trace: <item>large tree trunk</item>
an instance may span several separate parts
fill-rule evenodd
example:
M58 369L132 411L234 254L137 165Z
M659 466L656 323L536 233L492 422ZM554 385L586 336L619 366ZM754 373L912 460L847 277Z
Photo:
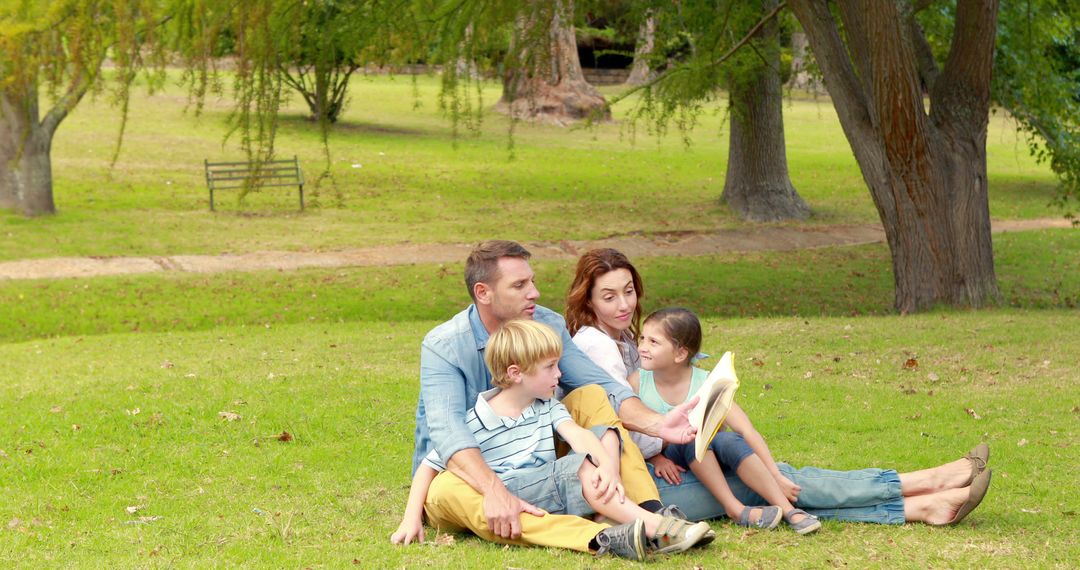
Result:
M577 51L576 37L573 26L573 0L557 0L550 5L550 27L547 35L536 34L536 26L542 21L538 15L548 14L543 8L521 18L515 36L516 61L504 76L504 92L496 108L514 118L564 124L574 120L589 118L601 120L610 119L610 112L602 95L584 79ZM530 8L543 7L543 3L530 3Z
M757 58L758 66L729 80L731 123L728 167L722 199L743 219L764 222L807 218L811 210L791 183L787 167L782 108L781 80L777 71L779 60L778 24L774 17L766 23L760 32L762 41L758 50L764 60ZM765 13L775 7L775 0L763 5Z
M985 144L989 109L990 79L998 5L996 1L959 0L949 58L931 89L931 112L925 110L911 29L912 13L901 14L896 3L874 3L874 9L854 0L837 2L848 45L842 39L825 0L791 0L789 4L805 29L843 127L882 220L892 255L897 309L903 313L925 309L939 303L977 307L999 298L993 261L988 204Z
M50 156L53 128L40 122L36 89L31 88L23 90L8 89L0 91L0 207L12 209L26 216L35 216L54 213L55 207L53 199Z
M642 85L651 80L654 74L650 68L649 59L655 49L655 18L650 13L640 27L635 49L634 58L630 73L625 83L629 86L635 86Z

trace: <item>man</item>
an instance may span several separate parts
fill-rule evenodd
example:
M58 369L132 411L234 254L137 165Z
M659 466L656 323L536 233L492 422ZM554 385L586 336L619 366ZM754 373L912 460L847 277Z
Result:
M605 527L582 518L547 514L514 495L484 462L472 433L466 426L465 416L478 394L491 388L490 374L482 359L488 336L507 321L520 318L534 319L553 328L561 338L565 349L559 363L563 387L569 392L563 402L579 425L618 425L624 445L620 471L627 498L654 512L662 508L656 486L639 452L622 426L679 443L691 441L695 434L686 417L696 398L662 416L647 408L630 390L614 381L573 344L560 315L535 303L539 297L527 250L515 242L497 240L481 243L466 261L465 279L473 304L426 335L421 348L421 392L417 410L413 472L433 447L446 461L451 477L440 476L432 483L424 508L433 527L448 529L467 529L487 539L588 550L588 540Z

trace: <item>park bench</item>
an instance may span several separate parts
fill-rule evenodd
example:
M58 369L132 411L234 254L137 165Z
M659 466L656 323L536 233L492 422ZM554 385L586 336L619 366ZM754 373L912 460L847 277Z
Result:
M224 189L251 188L285 186L297 186L299 190L300 211L304 210L304 177L296 156L291 159L266 161L260 164L245 162L210 162L208 159L204 160L206 180L209 191L210 209L214 212L214 190Z

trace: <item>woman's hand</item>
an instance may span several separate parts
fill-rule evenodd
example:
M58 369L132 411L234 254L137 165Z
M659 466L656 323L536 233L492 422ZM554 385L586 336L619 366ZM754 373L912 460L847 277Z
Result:
M670 484L675 485L681 484L681 474L687 470L678 465L668 458L660 454L646 460L653 465L655 473Z

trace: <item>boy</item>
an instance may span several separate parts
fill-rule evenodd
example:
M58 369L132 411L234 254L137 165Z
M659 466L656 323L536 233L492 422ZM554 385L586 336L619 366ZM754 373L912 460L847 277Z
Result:
M558 364L562 349L560 339L550 327L531 320L510 320L489 338L484 355L495 389L481 393L465 421L477 439L483 459L516 496L552 513L583 516L597 513L622 524L601 530L588 545L598 555L609 553L635 560L643 559L647 551L662 553L682 551L712 537L708 523L690 523L682 519L649 512L625 498L618 471L621 442L614 428L597 427L600 437L574 423L565 407L553 397L561 375ZM405 515L398 529L391 538L394 543L407 543L414 538L422 539L423 509L429 484L446 466L433 449L414 476ZM554 440L556 431L575 452L556 459Z

